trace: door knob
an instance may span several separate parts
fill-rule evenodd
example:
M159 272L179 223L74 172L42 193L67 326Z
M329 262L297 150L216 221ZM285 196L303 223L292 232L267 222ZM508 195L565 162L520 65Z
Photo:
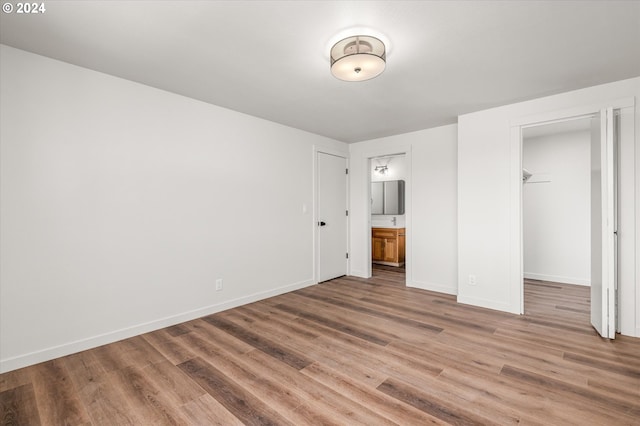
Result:
M321 226L325 226L327 224L323 221L322 221L318 223L320 227Z

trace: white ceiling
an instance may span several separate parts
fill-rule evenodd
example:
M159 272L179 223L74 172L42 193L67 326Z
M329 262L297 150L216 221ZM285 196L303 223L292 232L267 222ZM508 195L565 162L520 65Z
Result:
M640 1L294 1L47 1L44 15L0 14L0 42L12 46L346 142L360 141L453 123L460 114L640 75ZM381 76L365 82L351 83L339 81L330 75L328 54L332 43L356 30L368 29L388 43L387 68Z

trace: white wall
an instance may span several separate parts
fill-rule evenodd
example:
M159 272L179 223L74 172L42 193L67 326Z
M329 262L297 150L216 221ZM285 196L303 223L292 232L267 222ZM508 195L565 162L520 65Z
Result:
M532 121L541 122L564 114L577 115L613 104L632 104L640 95L640 77L460 116L458 128L458 301L520 314L522 308L521 279L520 189L521 175L519 125ZM634 171L640 171L640 132L636 131L633 137L633 122L636 129L640 129L640 117L636 106L624 120L623 127L630 128L632 136L621 145L621 204L621 265L620 290L623 294L621 310L621 326L623 334L640 336L640 291L639 287L640 265L636 248L640 245L640 204L640 174ZM476 285L470 285L468 279L471 274L476 275Z
M370 172L367 159L389 154L406 153L407 168L406 187L407 271L407 286L454 294L457 290L456 201L456 179L457 125L450 125L350 145L351 223L350 248L351 256L351 274L364 277L370 276L370 255L369 188Z
M527 137L525 128L523 143L523 167L535 175L523 188L524 276L527 278L573 284L590 285L590 134L588 130L571 132L553 133L545 136ZM535 176L549 174L549 181L536 182Z
M313 213L302 213L304 204L313 212L313 145L347 153L345 144L114 77L3 46L1 50L1 139L0 353L0 371L6 371L145 332L313 283ZM224 291L213 291L216 278L224 279Z

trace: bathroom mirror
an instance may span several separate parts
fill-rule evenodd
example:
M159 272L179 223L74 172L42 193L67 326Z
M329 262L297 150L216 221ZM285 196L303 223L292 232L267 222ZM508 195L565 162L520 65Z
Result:
M405 213L404 202L405 195L404 186L405 182L402 180L396 180L392 181L387 181L371 182L371 214L375 215L379 215L383 214L388 215L401 215Z
M372 200L371 209L371 214L379 215L384 214L383 203L384 186L383 185L384 182L372 182L371 187L371 196Z

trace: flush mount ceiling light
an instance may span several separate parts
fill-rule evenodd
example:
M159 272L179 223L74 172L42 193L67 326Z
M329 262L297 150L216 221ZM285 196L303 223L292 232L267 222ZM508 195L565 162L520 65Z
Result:
M384 43L376 37L359 35L345 38L336 43L331 49L330 55L331 59L331 72L338 79L346 81L362 81L371 79L379 75L384 71L386 64L386 55Z

